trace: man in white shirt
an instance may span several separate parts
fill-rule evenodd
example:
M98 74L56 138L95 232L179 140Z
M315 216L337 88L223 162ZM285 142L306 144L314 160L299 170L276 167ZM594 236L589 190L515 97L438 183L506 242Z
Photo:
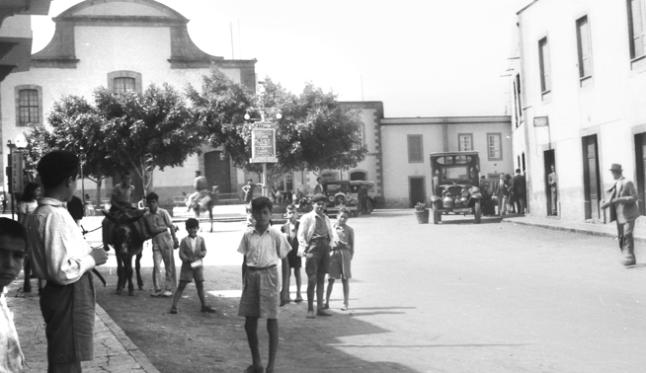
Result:
M78 158L72 153L65 151L52 151L44 156L39 162L37 168L44 190L43 195L35 212L26 218L26 226L29 238L30 258L36 276L48 281L41 293L40 306L46 325L46 333L48 344L48 373L74 373L82 371L80 361L93 360L93 338L95 295L91 271L96 266L103 264L107 261L107 253L101 248L91 248L65 206L75 192L79 163Z

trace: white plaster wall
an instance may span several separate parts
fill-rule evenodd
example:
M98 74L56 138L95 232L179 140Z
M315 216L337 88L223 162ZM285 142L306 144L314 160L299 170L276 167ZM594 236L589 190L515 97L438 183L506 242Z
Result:
M582 136L597 134L602 189L611 185L612 179L608 169L611 163L622 163L626 177L635 179L635 161L634 134L646 131L646 67L630 68L626 2L583 0L568 1L540 0L520 14L521 63L527 122L513 133L515 156L527 148L528 164L529 201L532 215L546 215L543 151L549 146L546 129L532 127L532 121L535 116L549 115L551 144L556 156L562 219L580 221L584 219L584 203L582 149ZM583 82L579 82L575 21L583 15L587 15L592 38L592 78ZM538 58L538 40L547 35L549 43L552 75L552 91L547 99L541 98ZM529 141L525 144L525 130Z
M203 76L209 74L209 69L171 69L168 60L170 56L170 32L168 27L103 27L77 26L75 30L76 56L80 61L75 69L33 68L27 72L11 74L0 85L0 96L3 144L6 153L6 140L17 138L20 133L28 132L30 128L16 126L15 87L24 84L34 84L42 87L43 114L45 123L54 102L67 95L73 94L86 97L88 101L93 102L93 91L99 87L108 87L107 74L112 71L131 70L142 74L142 89L144 90L151 84L161 85L166 82L183 94L189 83L200 91ZM154 187L191 186L198 163L197 155L188 158L183 167L165 168L163 172L156 170L154 174ZM236 69L220 69L226 76L236 83L241 83L240 71ZM89 189L94 189L94 183L86 183Z
M430 165L430 153L444 152L442 124L398 124L396 125L382 125L383 168L384 172L384 197L386 205L392 207L409 207L409 176L424 176L428 195L430 195L430 182L431 178ZM509 123L478 123L474 124L448 124L448 151L457 151L457 133L472 133L474 141L474 150L479 152L481 174L500 173L512 173L512 162L511 158L512 150ZM487 160L486 133L502 133L502 160L496 161ZM423 163L409 163L407 136L421 134L423 138Z
M31 23L31 19L29 15L16 15L5 18L2 22L0 30L0 36L4 37L23 38L32 38Z

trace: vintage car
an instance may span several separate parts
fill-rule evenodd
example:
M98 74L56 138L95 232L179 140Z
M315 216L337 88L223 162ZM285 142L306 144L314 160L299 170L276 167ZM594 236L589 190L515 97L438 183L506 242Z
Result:
M443 153L431 153L430 158L432 182L431 204L433 215L433 224L440 223L443 214L453 213L458 214L473 214L475 223L480 223L482 212L482 194L479 188L479 157L477 152L447 152Z
M323 188L323 192L326 196L328 200L326 208L327 212L334 215L338 209L342 206L349 210L352 216L355 216L359 214L358 198L356 193L353 193L351 182L346 180L336 180L334 181L324 181L322 184Z

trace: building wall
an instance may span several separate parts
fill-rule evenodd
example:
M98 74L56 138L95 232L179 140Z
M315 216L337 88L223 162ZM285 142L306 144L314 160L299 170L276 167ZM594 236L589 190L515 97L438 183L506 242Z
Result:
M183 93L189 84L199 90L202 83L202 77L210 73L209 62L180 68L171 64L171 27L167 24L143 24L126 20L120 24L116 15L108 20L94 24L79 19L70 34L62 32L52 39L60 46L73 44L73 49L61 47L57 50L73 50L78 61L74 64L37 63L28 71L10 75L0 84L0 97L3 146L6 152L5 140L18 138L23 132L29 132L31 128L16 126L16 87L23 85L36 85L42 88L42 124L47 126L47 118L54 103L64 96L72 94L82 96L92 103L94 90L99 87L108 87L108 73L118 71L133 71L141 74L141 86L144 91L151 83L159 86L166 83ZM169 168L154 171L153 181L156 190L162 199L171 199L184 191L191 192L195 169L204 171L204 162L200 160L201 155L193 155L186 160L183 167ZM146 14L157 17L164 15L169 17L169 11L163 12L135 1L131 4L118 2L91 6L73 14L73 16L98 16L104 11L114 11L115 6L125 14L142 16ZM223 73L235 83L243 84L243 71L251 61L243 61L238 65L237 61L223 60L212 56ZM86 182L85 187L91 191L96 187L94 183ZM104 187L107 193L113 185L109 180ZM42 56L42 51L34 55ZM242 177L235 172L234 177ZM43 51L48 52L47 46Z
M528 159L527 179L529 208L532 215L547 216L544 151L551 148L555 150L556 168L559 177L560 217L567 220L585 221L584 174L582 148L582 136L597 135L601 189L609 187L613 181L608 169L611 163L622 163L625 176L634 180L636 173L634 134L646 131L646 60L630 62L627 6L625 1L606 2L590 0L567 1L541 0L522 10L518 16L520 71L523 81L524 121L514 131L513 137L515 157L525 151ZM579 80L578 68L577 38L575 21L586 14L591 31L592 73L589 79ZM549 94L541 95L538 40L546 36L549 44L552 88ZM549 127L533 127L534 117L549 117ZM603 217L593 216L592 221L603 221Z
M510 124L509 117L450 117L446 118L384 118L381 123L384 184L383 190L386 207L408 207L411 203L409 193L409 177L424 177L427 199L430 195L431 185L430 154L435 152L458 151L458 133L469 133L473 134L474 150L479 152L480 162L480 175L486 175L512 172L512 149L510 135ZM423 150L423 163L409 163L408 154L408 135L422 135ZM501 133L502 160L488 160L486 133Z

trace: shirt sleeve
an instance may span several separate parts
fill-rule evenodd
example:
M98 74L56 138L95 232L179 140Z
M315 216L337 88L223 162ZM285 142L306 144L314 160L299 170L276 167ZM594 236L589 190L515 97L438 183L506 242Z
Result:
M292 249L292 248L287 239L285 235L280 233L278 234L280 246L278 251L281 259L286 257L288 254Z
M307 249L307 243L306 236L308 228L308 220L307 215L305 215L301 218L297 234L297 237L299 245L298 253L301 254Z
M94 268L96 264L92 256L90 255L91 249L80 233L75 231L77 225L69 226L73 222L70 217L69 221L59 214L50 214L45 223L44 245L46 254L47 271L54 281L64 285L70 284L76 282L86 272ZM87 253L84 255L79 253Z
M245 255L247 252L247 243L246 234L243 234L237 251L242 254Z

